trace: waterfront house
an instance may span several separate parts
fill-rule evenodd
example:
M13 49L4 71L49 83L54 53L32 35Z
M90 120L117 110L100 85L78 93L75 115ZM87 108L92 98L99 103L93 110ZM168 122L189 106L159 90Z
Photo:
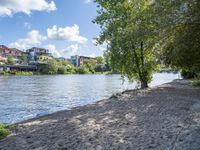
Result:
M0 56L5 58L6 57L12 53L12 50L6 46L4 45L0 45Z
M35 47L32 48L27 50L26 52L28 56L28 60L29 64L37 64L40 59L43 59L43 56L47 57L51 57L51 54L50 54L48 49L41 48Z
M72 55L70 61L71 63L72 64L77 67L79 66L79 56L77 55L73 56Z
M43 54L39 56L38 57L38 63L47 63L48 61L53 59L53 57L48 54Z
M95 60L97 59L90 57L82 56L74 55L76 56L71 56L71 61L70 59L71 64L72 64L77 67L78 67L84 64L85 61L90 60Z
M26 53L20 50L15 48L11 48L12 52L11 51L13 57L14 56L15 58L19 58L24 54Z
M6 63L7 59L4 57L0 56L0 65L2 65Z
M8 56L9 56L13 57L14 61L18 63L19 63L19 59L24 53L24 52L18 49L14 48L8 48L8 47L4 45L0 45L0 64L5 64Z
M7 60L7 56L11 54L12 50L6 46L4 45L0 45L0 65L1 65L5 64Z

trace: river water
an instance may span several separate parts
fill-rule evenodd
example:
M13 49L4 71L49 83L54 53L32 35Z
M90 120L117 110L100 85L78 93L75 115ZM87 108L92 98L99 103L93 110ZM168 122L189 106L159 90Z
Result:
M135 83L129 83L127 80L123 83L120 75L57 75L53 76L0 76L0 123L13 123L32 118L38 116L40 116L58 111L63 110L71 109L73 107L80 106L93 103L102 99L107 98L116 93L121 92L127 89L134 89L137 84ZM169 82L173 80L178 78L178 74L168 73L155 73L153 79L153 80L150 86L154 86Z

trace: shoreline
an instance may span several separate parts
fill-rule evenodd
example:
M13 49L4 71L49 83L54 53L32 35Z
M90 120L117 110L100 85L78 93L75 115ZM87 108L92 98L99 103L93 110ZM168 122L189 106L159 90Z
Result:
M129 92L138 92L146 90L150 90L166 84L171 83L172 82L167 82L157 86L149 87L148 88L143 90L144 89L137 88L139 89L131 89L125 90L121 92L116 93L107 98L103 99L100 99L92 103L83 105L84 106L78 106L72 107L69 109L60 110L55 112L49 113L47 113L43 115L38 114L38 115L32 118L27 119L20 121L12 123L4 123L2 124L6 124L10 126L23 123L32 121L37 120L41 118L46 117L59 113L63 113L67 111L72 111L73 109L77 110L75 109L81 109L81 107L87 107L85 106L95 105L97 103L112 99L116 99L120 96ZM177 80L181 80L179 79L174 79L176 80L172 81L173 82ZM84 75L89 75L91 74L81 74ZM96 75L97 74L93 74L91 75ZM80 74L76 74L74 75L78 75ZM105 73L104 75L106 75ZM61 76L63 76L62 74Z
M142 90L131 90L125 91L116 97L106 99L87 105L73 108L70 110L65 110L39 117L19 122L11 125L12 134L0 142L0 149L10 150L11 149L21 150L36 149L48 150L59 149L130 149L177 149L183 150L192 149L196 150L200 149L200 89L192 86L189 80L175 80L175 81L155 87Z

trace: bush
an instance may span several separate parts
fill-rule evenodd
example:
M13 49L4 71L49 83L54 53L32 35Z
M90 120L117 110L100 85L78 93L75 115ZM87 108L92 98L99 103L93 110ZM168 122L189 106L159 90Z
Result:
M14 59L10 54L7 58L7 64L12 65L16 64L15 63Z
M200 88L200 79L197 79L193 81L192 84L194 86L199 86Z
M27 71L28 72L22 71L4 71L0 73L2 75L33 75L33 72Z
M109 98L117 98L122 95L120 94L122 93L117 93L115 94L111 94L113 95Z
M66 72L66 67L62 66L60 66L59 68L58 66L58 70L57 73L60 74L65 74Z
M76 72L76 68L72 65L68 64L67 66L66 64L66 72L69 74L75 74Z
M33 72L27 71L29 72L22 71L20 72L16 72L15 75L33 75Z
M191 70L187 70L183 69L181 72L181 76L185 79L192 79L198 76L198 73L195 71Z
M76 73L81 74L89 74L90 72L88 68L81 66L83 67L78 67L76 71Z
M4 124L0 124L0 140L4 138L10 134L12 133L9 131L9 126Z
M40 64L39 68L39 72L41 72L43 74L57 74L58 70L58 66L56 61L54 60L50 60L46 63L48 64Z

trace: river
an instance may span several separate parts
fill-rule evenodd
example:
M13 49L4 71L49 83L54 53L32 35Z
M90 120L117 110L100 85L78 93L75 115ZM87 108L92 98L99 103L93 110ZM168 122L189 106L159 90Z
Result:
M129 83L126 79L124 84L121 79L120 75L62 75L48 76L0 76L0 123L15 123L20 121L55 112L57 111L70 109L74 107L93 103L102 99L107 98L116 93L121 92L127 89L132 89L136 88L136 83ZM169 82L173 80L178 78L178 74L168 73L155 73L153 79L150 85L151 87L154 86Z

